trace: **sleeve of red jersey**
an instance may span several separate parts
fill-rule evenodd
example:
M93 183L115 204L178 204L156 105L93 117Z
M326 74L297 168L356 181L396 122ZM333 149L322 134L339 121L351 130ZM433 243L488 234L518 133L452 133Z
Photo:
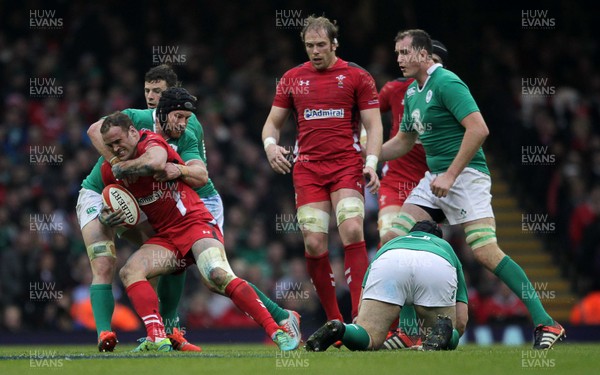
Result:
M357 103L359 110L373 109L375 108L380 109L379 97L374 79L372 77L368 72L359 69L359 73L356 78L358 82L357 83L356 93Z
M293 104L292 99L292 94L293 90L292 85L294 81L292 76L293 74L293 70L288 70L277 83L276 89L276 93L273 102L273 106L284 108L292 108Z
M380 91L379 93L379 97L380 109L381 113L385 113L391 110L390 96L392 91L390 82L387 82Z
M101 177L104 184L104 186L117 183L117 182L112 172L112 168L110 164L106 161L105 160L101 166Z

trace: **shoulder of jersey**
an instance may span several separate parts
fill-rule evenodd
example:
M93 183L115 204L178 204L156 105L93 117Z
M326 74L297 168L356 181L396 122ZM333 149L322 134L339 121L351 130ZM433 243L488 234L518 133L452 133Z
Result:
M366 72L369 72L366 69L359 65L353 62L346 62L348 67L356 68Z
M394 80L387 83L388 84L392 87L397 88L406 88L413 82L412 78L399 77Z

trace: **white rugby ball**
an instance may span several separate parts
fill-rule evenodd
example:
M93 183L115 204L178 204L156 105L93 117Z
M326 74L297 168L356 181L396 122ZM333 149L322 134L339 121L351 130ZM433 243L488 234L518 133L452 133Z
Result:
M102 196L104 204L114 211L121 209L125 212L126 218L123 225L127 227L133 227L138 224L141 214L140 208L134 196L125 188L117 184L110 184L103 189Z

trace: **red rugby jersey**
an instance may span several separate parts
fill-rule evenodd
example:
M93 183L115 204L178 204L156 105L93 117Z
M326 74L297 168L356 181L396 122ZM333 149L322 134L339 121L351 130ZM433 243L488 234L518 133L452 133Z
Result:
M111 165L106 161L101 166L102 179L105 185L112 184L118 184L125 187L136 198L141 209L148 217L148 221L156 232L162 232L175 225L182 217L196 212L204 214L208 212L206 208L195 191L186 184L178 180L162 182L156 180L151 176L142 176L135 182L125 186L122 180L116 180L113 174ZM148 130L144 129L139 131L141 140L137 143L136 158L145 153L149 148L157 146L164 148L167 152L167 161L177 164L185 164L177 153L166 142L162 137Z
M423 146L417 141L413 148L407 154L402 157L385 163L382 170L384 179L392 180L395 182L418 182L424 175L427 170L425 152ZM392 81L387 82L380 91L379 95L380 105L380 109L382 113L392 110L392 127L390 133L390 138L394 137L399 130L399 126L404 112L404 96L408 87L414 80L402 77ZM416 183L411 185L416 187Z
M297 128L295 155L303 161L330 160L340 158L360 157L360 110L379 108L378 94L374 80L368 72L357 65L338 58L334 65L323 71L318 71L308 62L287 71L278 83L273 105L278 107L291 109L294 116Z

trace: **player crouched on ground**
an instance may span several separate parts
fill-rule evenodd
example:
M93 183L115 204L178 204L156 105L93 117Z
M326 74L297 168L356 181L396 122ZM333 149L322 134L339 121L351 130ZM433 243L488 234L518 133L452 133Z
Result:
M338 320L331 320L310 336L306 343L306 350L311 351L324 351L338 340L351 350L377 350L382 347L391 323L398 317L404 305L413 305L422 325L421 330L428 333L423 343L423 350L452 350L457 347L460 336L465 330L466 320L457 318L457 304L463 304L466 309L468 300L467 291L461 264L452 248L442 237L442 231L434 221L419 221L406 236L396 238L388 242L378 251L367 272L358 316L355 324L345 324Z

